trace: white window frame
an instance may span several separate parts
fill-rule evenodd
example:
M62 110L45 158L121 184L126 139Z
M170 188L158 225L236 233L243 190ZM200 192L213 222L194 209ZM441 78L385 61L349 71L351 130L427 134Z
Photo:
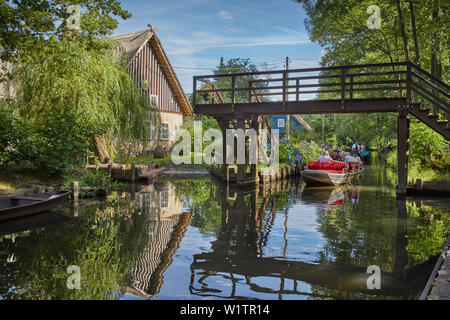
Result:
M163 190L165 191L161 191L159 195L160 195L160 208L164 209L168 209L169 207L169 201L170 197L169 190Z
M284 128L286 124L285 123L285 119L283 118L279 118L277 122L278 128Z
M150 96L149 94L149 99L150 105L153 109L154 108L158 109L158 104L159 98L158 100L158 95L152 94Z
M170 123L168 122L161 122L160 133L160 140L167 141L171 140L170 139ZM164 135L164 125L167 125L167 136Z

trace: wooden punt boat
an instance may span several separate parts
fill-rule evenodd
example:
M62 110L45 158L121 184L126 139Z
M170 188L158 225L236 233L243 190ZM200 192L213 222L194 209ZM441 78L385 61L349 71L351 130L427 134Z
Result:
M60 224L68 221L72 218L56 209L51 211L45 212L42 213L15 219L7 220L0 223L0 237L7 235L44 227Z
M0 198L0 221L2 221L24 217L49 211L58 205L63 203L66 198L70 195L71 191L59 191L61 192L43 193L23 196L21 197L10 197Z
M364 169L359 163L331 163L309 162L304 171L301 171L301 175L303 179L307 184L316 185L334 185L334 186L346 184L359 177Z

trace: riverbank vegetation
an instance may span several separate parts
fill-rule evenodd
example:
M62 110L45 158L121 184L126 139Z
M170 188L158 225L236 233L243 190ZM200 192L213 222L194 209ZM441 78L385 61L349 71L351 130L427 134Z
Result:
M64 19L68 18L67 8L69 1L54 3L43 1L48 5L46 12L34 11L26 5L2 8L18 16L10 16L6 22L19 28L2 29L0 36L2 47L2 59L14 63L12 72L6 75L14 84L16 96L0 101L0 168L3 177L8 175L4 172L20 167L38 173L42 180L49 179L59 182L72 172L82 170L86 163L94 161L95 137L101 137L107 143L125 141L141 142L148 139L148 120L158 124L159 113L150 107L148 100L136 86L128 71L126 55L119 50L118 44L107 38L117 26L116 16L126 19L131 15L122 9L118 1L78 1L79 5L85 9L82 14L82 24L78 30L69 29ZM25 18L32 12L38 15L31 19ZM62 25L56 25L54 21L63 21Z
M380 10L380 28L368 28L368 21L372 17L367 12L368 7L375 3L368 1L353 0L328 2L304 0L296 0L305 10L307 14L305 24L311 40L320 44L323 48L323 54L320 61L322 67L332 66L410 61L431 73L436 78L446 82L450 79L448 42L449 38L448 27L449 13L447 1L379 1L375 4ZM310 115L304 117L313 129L311 132L299 132L298 136L303 139L312 139L335 147L349 148L358 137L362 144L379 151L396 151L396 114L349 114L347 115ZM411 130L409 173L410 178L424 177L432 179L448 175L450 168L449 162L450 152L449 144L430 128L412 119ZM388 163L392 164L396 163L396 153L392 152L388 158ZM369 97L369 94L360 94L360 98ZM328 98L332 96L328 93L324 93ZM423 105L427 107L425 100Z

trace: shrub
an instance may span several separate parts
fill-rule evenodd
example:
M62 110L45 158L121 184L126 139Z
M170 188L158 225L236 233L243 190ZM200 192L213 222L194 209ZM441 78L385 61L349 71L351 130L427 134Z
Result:
M312 161L316 161L320 156L322 152L321 148L316 142L312 141L308 142L309 141L301 141L297 143L294 144L302 151L303 160L306 162Z
M124 142L116 152L116 156L118 161L122 164L131 164L131 163L137 156L142 154L143 152L143 148L142 144L136 145L130 142Z
M84 161L92 142L92 137L99 134L100 130L91 123L78 114L67 109L64 113L47 111L43 117L42 123L35 124L35 133L37 145L38 156L33 161L34 166L44 170L50 175L55 175L65 173L72 167L79 162Z
M303 159L301 150L294 146L294 145L289 138L284 138L280 141L279 148L279 161L280 165L292 165L290 166L296 165L301 166L301 165Z
M36 142L33 136L29 134L31 130L27 124L18 117L14 115L9 111L0 107L0 166L5 165L11 162L19 161L28 159L30 160L36 158Z

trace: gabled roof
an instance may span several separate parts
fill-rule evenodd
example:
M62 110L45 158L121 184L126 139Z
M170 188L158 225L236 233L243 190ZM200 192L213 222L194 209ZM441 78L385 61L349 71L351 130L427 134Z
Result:
M118 41L128 55L129 60L130 62L133 58L143 46L151 37L154 33L150 30L145 30L136 32L124 34L112 38Z
M312 129L308 123L299 115L297 114L293 114L292 117L304 127L307 131L311 131Z
M173 91L184 115L193 115L192 107L173 69L157 35L152 30L149 29L120 35L112 38L119 42L119 43L128 55L129 64L148 42L150 42L151 47L156 56Z

